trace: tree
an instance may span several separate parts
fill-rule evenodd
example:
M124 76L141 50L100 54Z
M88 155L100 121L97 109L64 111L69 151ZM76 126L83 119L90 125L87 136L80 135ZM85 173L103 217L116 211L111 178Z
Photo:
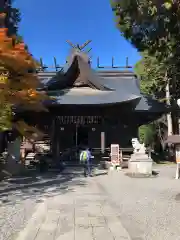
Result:
M14 39L7 37L7 29L3 28L5 29L0 29L0 56L1 76L6 75L6 82L1 82L1 93L0 98L3 103L12 105L22 109L27 109L31 110L32 109L36 111L45 110L42 104L41 100L45 97L44 93L37 92L36 89L39 85L39 81L35 72L36 64L32 57L25 48L25 43L15 43Z
M7 31L7 35L10 36L18 36L15 38L17 43L19 43L23 42L23 38L22 37L18 35L18 25L21 19L20 18L20 10L12 6L13 0L3 0L1 1L0 2L0 14L4 14L5 13L4 17L1 17L0 20L0 28L6 27L8 29ZM11 106L5 101L4 103L5 97L4 99L1 92L0 112L0 132L11 128L12 115L11 112ZM4 83L5 75L4 77L2 70L1 72L0 81L1 82L3 81ZM2 69L3 69L1 65L1 71ZM26 49L28 49L27 47L26 45ZM3 97L3 101L2 99Z
M153 66L154 59L156 63L157 61L156 68L151 68L152 74L156 73L157 75L155 82L155 86L159 86L160 90L164 90L166 94L167 104L171 104L175 102L176 99L180 97L180 82L179 80L180 72L179 68L180 64L180 27L179 23L180 13L180 0L167 0L161 1L155 0L151 1L147 0L115 0L117 1L112 3L113 11L115 12L117 20L117 25L124 37L141 52L146 54L150 57L144 59ZM168 128L169 134L172 134L172 125L171 114L167 115L168 123ZM158 74L159 70L161 74L160 79ZM154 58L150 58L151 55Z
M180 27L178 23L180 14L180 6L178 0L173 1L169 0L160 1L156 0L151 1L147 0L117 0L112 3L113 9L117 17L117 24L123 36L127 39L141 52L145 50L161 59L168 59L172 57L175 52L176 44L180 39L179 33Z
M153 147L155 146L152 146L155 140L156 136L156 127L154 123L152 124L144 125L139 128L139 136L140 142L146 144L144 145Z
M25 48L25 43L17 43L16 38L8 37L7 33L8 29L6 28L0 28L0 90L0 106L2 106L1 113L2 118L0 124L1 129L8 124L8 125L17 130L23 136L28 136L32 137L38 134L42 134L34 127L31 127L22 120L13 121L13 115L16 114L16 109L26 110L41 111L45 111L42 101L47 98L45 94L36 91L39 84L39 81L35 71L36 67L36 63L33 58ZM15 170L14 162L13 156L18 156L18 153L12 152L16 150L15 149L13 144L10 145L9 152L8 167L11 170ZM20 151L20 142L18 137L15 142L17 151ZM6 14L1 14L0 17L4 18Z
M136 74L140 79L140 84L141 92L145 94L150 95L157 98L162 101L166 100L166 94L165 89L166 85L164 80L164 76L165 70L163 65L161 65L155 57L151 56L146 52L142 53L142 59L138 62L136 64L134 69ZM164 116L159 119L159 120L154 122L153 124L149 124L145 126L140 127L139 130L139 137L141 141L147 143L147 141L150 142L149 138L153 141L156 141L156 150L160 151L165 148L163 147L165 146L164 142L167 136L167 120Z
M36 90L39 84L39 81L36 74L37 63L27 49L25 44L21 41L19 41L19 37L14 36L10 37L8 35L8 28L2 27L0 29L0 68L1 80L4 80L1 83L1 87L3 87L4 93L8 94L13 96L13 103L20 102L22 106L26 105L28 102L28 107L35 103L38 107L36 100L38 99L40 92L39 94ZM0 13L0 22L3 22L3 19L6 19L6 13ZM7 95L3 95L3 97L7 97Z
M12 113L10 104L4 102L4 100L2 100L2 96L1 95L0 106L0 110L1 108L0 115L0 132L5 131L6 131L12 128Z
M166 70L164 67L164 65L159 63L157 59L153 56L151 56L146 52L144 52L140 55L142 55L142 59L136 63L134 70L137 76L139 77L140 81L140 85L141 91L145 94L150 95L159 99L164 99L165 97L165 90L164 92L165 86L164 75Z
M5 26L8 30L8 36L17 36L18 34L18 25L21 19L20 17L20 13L19 9L16 8L12 6L12 5L14 1L12 0L1 0L0 7L0 13L4 13L6 14L5 21Z
M151 1L147 0L117 0L112 2L112 6L114 11L116 15L117 25L121 32L124 37L141 52L145 51L151 56L155 57L160 64L163 65L167 72L168 79L172 80L170 85L174 88L176 88L176 93L173 92L173 96L177 97L180 96L179 84L176 80L180 75L179 65L180 67L180 27L179 23L180 15L180 0L162 0L164 1L155 0Z

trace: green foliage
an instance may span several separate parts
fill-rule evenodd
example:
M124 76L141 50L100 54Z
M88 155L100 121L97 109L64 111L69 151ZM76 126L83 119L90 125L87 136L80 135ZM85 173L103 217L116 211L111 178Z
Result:
M170 81L171 92L174 98L180 98L180 85L179 81L180 77L180 26L179 22L180 16L180 1L165 0L161 1L157 0L149 1L151 0L112 0L112 7L116 17L117 26L121 33L132 45L136 47L138 51L148 56L152 56L153 58L146 59L146 57L142 59L146 61L147 70L150 69L149 73L150 75L152 70L153 87L149 89L153 89L155 84L155 89L158 85L162 90L164 85L163 76L159 76L158 73L163 73L166 69L168 78ZM154 76L157 76L157 80L154 81ZM157 65L153 62L157 60ZM148 61L150 61L150 65L148 65ZM149 77L148 73L145 74Z
M15 1L11 0L4 0L4 5L0 10L0 14L1 12L6 13L5 24L5 25L8 29L8 34L9 36L16 35L17 35L18 29L18 25L21 19L20 14L20 13L19 9L18 9L14 7L13 6L13 2Z
M155 0L112 0L112 8L115 14L117 26L121 33L142 55L142 59L136 64L135 69L136 74L140 77L141 81L140 83L142 93L149 94L161 99L165 98L165 86L168 83L170 89L171 103L175 102L176 99L180 97L180 26L179 22L180 16L180 0L161 0L163 1ZM155 136L156 128L150 124L146 126L142 126L139 130L140 139L147 144L150 144Z
M4 131L9 130L12 128L12 114L11 107L7 102L6 104L3 102L4 103L0 102L0 110L1 108L0 113L0 131Z
M145 144L146 146L150 146L154 143L156 136L156 128L154 124L147 124L149 125L144 125L140 127L139 128L139 136L140 142Z
M163 64L160 64L156 58L152 56L148 56L150 55L146 52L145 52L143 53L142 54L142 59L138 62L136 64L134 70L136 74L139 78L140 80L140 84L141 90L144 94L151 95L152 95L159 98L164 98L165 96L165 90L164 92L165 87L165 83L164 78L166 69L165 69Z
M162 1L156 0L152 1L146 0L117 0L112 3L113 9L117 17L118 28L119 28L125 38L127 39L141 52L147 49L151 54L156 55L162 58L169 58L175 45L177 41L176 36L180 29L179 22L180 11L178 1L174 1L171 8L167 8L166 3L169 1Z

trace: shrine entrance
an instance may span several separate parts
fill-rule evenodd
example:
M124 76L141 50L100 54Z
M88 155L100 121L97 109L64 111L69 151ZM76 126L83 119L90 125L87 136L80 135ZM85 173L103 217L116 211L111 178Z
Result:
M76 147L82 145L88 145L89 131L89 130L88 126L80 125L81 126L76 126L76 128L73 139L74 144Z
M101 133L102 129L105 131L101 116L55 116L52 123L53 123L52 134L51 142L52 152L54 156L54 159L57 159L60 154L61 153L65 152L70 149L75 150L73 149L78 148L84 146L91 148L97 148L101 149L101 144L104 149L105 145L103 142L102 144L103 139L101 139Z

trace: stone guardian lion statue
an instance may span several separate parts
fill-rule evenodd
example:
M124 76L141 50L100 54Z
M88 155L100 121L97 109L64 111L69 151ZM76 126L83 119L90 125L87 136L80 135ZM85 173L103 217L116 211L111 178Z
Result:
M146 149L144 143L142 144L140 144L139 140L136 138L132 138L131 143L132 141L132 145L134 149L134 151L132 152L137 153L141 153L145 154L146 153Z

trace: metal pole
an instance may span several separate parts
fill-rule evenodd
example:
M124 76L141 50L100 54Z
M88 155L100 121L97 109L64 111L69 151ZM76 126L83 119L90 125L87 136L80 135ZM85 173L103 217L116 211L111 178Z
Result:
M179 179L180 171L180 145L178 144L175 145L176 157L176 165L177 163L176 172L175 179ZM178 111L178 134L180 134L180 123L179 108ZM177 103L178 107L180 107L180 102L178 98Z
M179 156L180 158L179 154L180 156L180 145L178 144L176 144L175 148L176 146L176 165L177 163L176 174L175 179L179 179L180 175L180 164L179 159L180 161ZM180 122L179 113L178 116L178 132L180 135Z

